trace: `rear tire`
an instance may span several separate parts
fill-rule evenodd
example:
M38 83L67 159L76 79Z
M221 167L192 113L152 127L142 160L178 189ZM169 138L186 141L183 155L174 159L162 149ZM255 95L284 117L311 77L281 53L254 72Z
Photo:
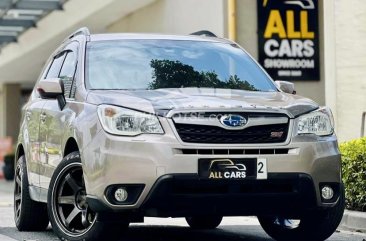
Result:
M274 239L278 241L295 241L293 240L302 241L323 241L330 237L336 230L338 226L342 219L345 206L344 188L342 184L341 189L341 194L337 204L331 208L327 211L321 212L312 212L307 215L298 221L301 221L295 228L285 224L290 224L289 219L281 217L258 217L259 222L266 233Z
M220 224L223 218L222 216L198 216L194 217L186 217L186 221L191 228L194 229L213 229L217 228Z
M46 229L49 222L47 210L47 205L43 203L37 202L31 199L29 192L29 187L27 171L25 157L23 156L18 159L16 170L15 172L14 191L14 217L16 226L19 231L41 231Z
M98 214L89 208L87 201L81 161L79 152L73 152L64 158L54 172L51 181L48 196L48 207L49 217L54 231L61 240L74 241L81 240L85 241L104 240L115 240L117 231L128 228L128 222L106 222L98 221Z

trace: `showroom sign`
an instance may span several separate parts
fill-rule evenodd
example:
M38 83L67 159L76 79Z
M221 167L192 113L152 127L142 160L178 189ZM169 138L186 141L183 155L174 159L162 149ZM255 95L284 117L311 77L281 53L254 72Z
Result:
M317 0L257 0L258 4L258 19L259 49L259 62L271 76L275 80L320 80L319 54L318 17L318 5Z

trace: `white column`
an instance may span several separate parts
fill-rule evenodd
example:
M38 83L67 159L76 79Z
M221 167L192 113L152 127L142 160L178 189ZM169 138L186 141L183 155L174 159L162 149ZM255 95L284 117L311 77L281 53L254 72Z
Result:
M21 98L21 88L20 84L4 84L1 91L0 98L1 103L0 112L0 117L1 125L0 123L1 134L0 136L9 136L13 138L13 142L16 142L18 136L19 130L19 126L21 110L20 102Z
M337 113L337 102L336 65L336 54L335 17L335 1L323 0L323 8L322 10L324 27L323 25L324 33L323 37L324 39L324 64L325 86L325 97L326 105L331 108L334 115L335 122L337 127L338 120Z

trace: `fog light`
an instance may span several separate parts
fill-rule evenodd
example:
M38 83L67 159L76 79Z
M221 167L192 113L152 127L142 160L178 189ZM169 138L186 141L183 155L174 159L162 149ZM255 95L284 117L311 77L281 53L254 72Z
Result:
M114 195L115 199L119 202L123 202L127 200L128 196L128 194L125 188L119 188L115 191Z
M321 191L322 192L322 196L325 200L329 200L333 198L334 194L334 192L332 188L328 186L324 186Z

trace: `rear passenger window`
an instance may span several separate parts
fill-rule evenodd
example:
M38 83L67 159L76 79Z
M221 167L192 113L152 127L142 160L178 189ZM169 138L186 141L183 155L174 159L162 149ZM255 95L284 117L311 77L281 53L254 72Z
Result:
M64 85L65 95L66 98L69 98L70 96L71 89L73 84L74 76L76 68L76 62L77 60L76 55L74 52L70 51L68 51L65 60L60 73L59 76L59 78L63 81Z
M60 69L63 63L65 57L65 53L60 53L62 54L57 55L54 59L50 67L46 76L46 78L58 78L60 71Z

